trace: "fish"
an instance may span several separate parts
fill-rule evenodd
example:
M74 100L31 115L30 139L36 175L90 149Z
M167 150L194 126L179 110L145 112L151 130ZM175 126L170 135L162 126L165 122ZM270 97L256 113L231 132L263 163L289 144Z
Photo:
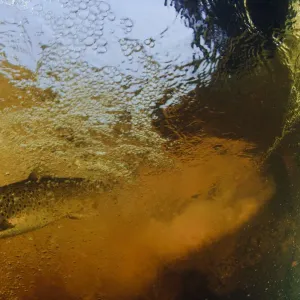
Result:
M44 226L48 224L59 217L68 217L74 219L78 218L73 215L68 213L63 214L64 212L59 213L60 206L72 200L83 198L83 196L102 192L108 188L100 181L94 181L81 178L61 178L48 176L38 177L35 173L31 173L26 180L21 181L0 187L0 239L6 237L22 233L29 230L33 230ZM42 217L43 221L26 227L22 226L23 230L19 228L20 224L14 221L21 216L38 214L40 210L47 211L57 211L48 218Z

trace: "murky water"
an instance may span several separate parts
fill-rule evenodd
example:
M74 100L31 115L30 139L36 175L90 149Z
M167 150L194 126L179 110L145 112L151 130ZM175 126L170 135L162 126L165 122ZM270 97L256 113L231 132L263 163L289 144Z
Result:
M74 0L0 1L0 299L135 299L184 300L243 299L298 299L300 274L298 215L299 179L299 74L300 32L299 1L216 1Z

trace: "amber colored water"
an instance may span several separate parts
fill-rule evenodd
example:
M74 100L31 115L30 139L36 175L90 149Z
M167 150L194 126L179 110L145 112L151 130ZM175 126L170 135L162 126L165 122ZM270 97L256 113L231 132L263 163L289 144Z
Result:
M92 197L88 200L95 203L90 211L59 220L43 228L14 237L4 239L0 241L1 288L0 299L132 299L138 296L145 296L150 288L159 278L165 267L184 261L194 252L203 250L224 237L235 234L264 207L274 192L272 179L260 175L259 159L244 154L251 146L243 142L214 139L205 139L202 144L195 147L185 155L176 158L173 169L164 171L152 170L148 168L141 169L137 178L130 183L124 184L104 193L96 199ZM215 261L222 260L233 253L236 242L232 239L221 251L210 258ZM194 268L209 275L214 264L205 261ZM165 290L165 295L154 299L169 299L176 288ZM213 146L223 144L223 152Z

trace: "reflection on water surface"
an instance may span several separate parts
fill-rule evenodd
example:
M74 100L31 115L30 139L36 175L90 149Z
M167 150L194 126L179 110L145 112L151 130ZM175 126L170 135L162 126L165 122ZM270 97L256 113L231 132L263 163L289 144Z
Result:
M119 1L35 0L31 1L0 1L0 120L0 242L1 280L0 299L215 299L297 299L299 241L297 235L299 160L298 116L299 108L299 1L291 1L161 1Z

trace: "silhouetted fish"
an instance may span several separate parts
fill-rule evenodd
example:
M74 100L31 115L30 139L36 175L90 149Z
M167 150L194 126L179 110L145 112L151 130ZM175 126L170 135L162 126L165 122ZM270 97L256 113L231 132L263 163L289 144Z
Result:
M103 191L103 186L98 182L90 182L85 179L79 178L58 178L46 177L38 178L33 172L27 180L0 187L0 238L8 236L2 232L4 231L12 230L14 226L10 220L25 213L33 212L43 208L48 208L52 209L56 206L64 203L72 199L78 199L78 197L92 193ZM99 189L100 185L102 189Z

